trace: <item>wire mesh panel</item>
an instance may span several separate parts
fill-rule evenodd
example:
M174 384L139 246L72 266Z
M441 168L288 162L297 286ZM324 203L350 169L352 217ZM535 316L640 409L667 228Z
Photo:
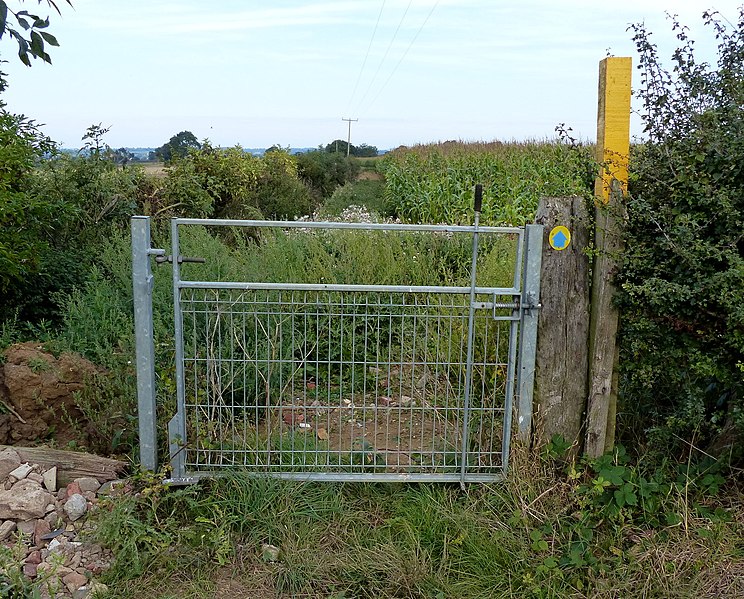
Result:
M178 432L170 438L176 477L197 477L237 469L291 478L347 480L492 480L501 474L506 463L515 369L516 339L519 320L519 230L509 230L514 248L509 267L514 286L497 287L369 285L236 281L184 281L174 263L179 393ZM174 225L174 248L178 247L178 226ZM472 319L473 335L468 353L469 325Z

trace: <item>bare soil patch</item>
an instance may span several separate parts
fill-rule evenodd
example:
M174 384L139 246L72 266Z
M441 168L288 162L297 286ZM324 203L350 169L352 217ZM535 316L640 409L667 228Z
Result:
M37 343L28 342L12 346L6 350L0 370L0 438L0 444L30 444L42 442L52 438L61 446L73 441L86 445L88 438L88 422L78 407L75 395L84 388L86 380L100 370L94 364L78 355L64 352L57 358Z

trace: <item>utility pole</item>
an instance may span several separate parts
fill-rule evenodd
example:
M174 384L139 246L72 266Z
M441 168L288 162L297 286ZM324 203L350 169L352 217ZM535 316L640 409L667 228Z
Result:
M350 154L350 150L351 128L351 124L352 122L356 122L360 119L342 118L343 121L347 121L348 123L348 129L347 150L347 158L348 158Z

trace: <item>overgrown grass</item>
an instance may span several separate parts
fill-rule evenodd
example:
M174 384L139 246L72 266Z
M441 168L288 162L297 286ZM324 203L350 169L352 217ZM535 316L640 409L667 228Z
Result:
M322 215L339 216L348 206L362 206L372 213L383 216L387 214L385 204L384 195L385 183L381 180L368 179L355 181L338 188L336 190L318 213Z
M153 481L144 481L139 494L115 500L102 514L97 535L115 550L117 561L106 579L113 597L434 597L737 597L744 588L744 520L731 501L741 502L735 490L699 488L700 472L689 472L685 484L654 492L660 512L675 515L676 524L659 523L628 504L611 516L603 502L623 485L605 484L597 469L622 466L620 455L610 456L607 463L569 465L519 453L507 480L500 484L472 486L465 491L453 485L299 483L234 475L187 488L167 490ZM642 468L627 466L627 479L640 476ZM271 562L274 547L280 554Z
M204 257L205 264L182 264L182 277L193 280L344 284L353 283L399 285L468 285L471 243L467 235L427 235L338 230L302 231L212 229L190 226L181 228L181 251L183 255ZM79 396L80 407L99 435L99 451L136 451L136 413L134 325L132 297L130 242L127 235L115 232L102 245L98 261L85 286L72 292L66 300L62 328L52 345L56 351L76 351L108 370L108 374L97 377L93 385ZM162 414L171 414L175 409L174 327L171 270L170 266L154 266L154 324L159 408ZM479 264L478 285L511 287L516 249L516 240L508 236L483 236ZM327 355L357 355L365 346L352 347L353 336L344 334L348 347L329 348ZM170 251L168 231L155 231L153 245ZM307 332L280 335L284 344L296 342ZM161 438L165 441L164 418L160 418ZM297 348L285 347L282 355L291 355Z

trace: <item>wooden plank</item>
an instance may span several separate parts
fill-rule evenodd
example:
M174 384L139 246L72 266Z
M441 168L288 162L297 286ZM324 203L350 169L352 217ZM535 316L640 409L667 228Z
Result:
M623 196L627 191L630 136L630 112L632 61L626 57L611 57L600 61L598 110L597 157L601 164L600 171L595 184L595 257L592 272L592 287L589 344L589 392L587 407L585 451L591 457L598 457L614 445L615 419L617 404L617 379L615 372L617 361L617 335L619 315L612 301L615 291L613 280L617 265L617 258L622 248Z
M536 436L537 443L546 443L557 433L573 445L576 454L582 444L581 431L587 396L590 272L590 260L585 250L588 246L590 229L585 199L578 197L541 198L535 222L545 226L541 275L541 308L538 329L538 342L535 374ZM558 251L549 246L548 237L553 227L565 225L571 233L571 243L566 249Z
M77 478L90 477L98 479L101 483L118 479L129 466L127 462L86 453L53 449L45 447L24 447L0 445L0 451L10 448L17 452L22 462L27 462L31 464L37 464L45 470L57 465L58 471L58 481L60 485L65 485Z
M619 323L619 313L613 302L615 287L613 281L617 266L617 257L622 249L620 219L616 213L622 209L622 193L619 182L614 181L609 203L601 208L596 208L595 243L597 248L592 273L592 282L589 357L589 394L587 407L585 452L591 457L598 457L614 446L615 422L617 399L617 378L614 373L617 366L617 334Z

